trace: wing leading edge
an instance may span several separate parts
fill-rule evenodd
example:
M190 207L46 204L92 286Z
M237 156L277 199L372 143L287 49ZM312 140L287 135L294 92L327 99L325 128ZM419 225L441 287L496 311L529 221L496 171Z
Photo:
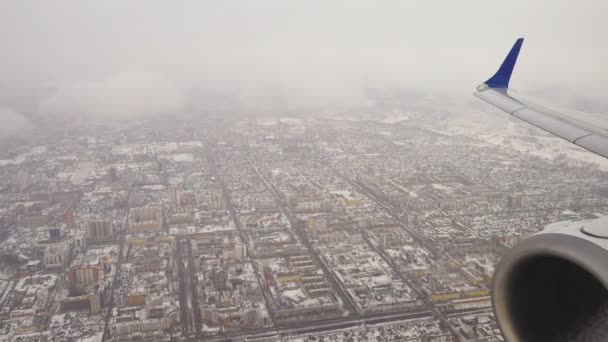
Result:
M495 75L481 85L477 87L477 91L474 95L502 110L516 117L603 157L608 158L608 119L604 122L594 122L588 121L583 118L556 112L517 98L509 94L509 82L523 42L523 37L517 40Z

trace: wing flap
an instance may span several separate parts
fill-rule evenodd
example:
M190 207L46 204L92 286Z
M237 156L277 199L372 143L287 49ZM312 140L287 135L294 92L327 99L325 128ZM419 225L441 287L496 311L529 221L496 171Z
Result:
M575 144L604 157L608 159L608 138L593 134L581 138L576 141Z
M512 115L546 131L562 138L572 143L581 138L590 134L590 132L558 119L528 108L526 108L513 112Z

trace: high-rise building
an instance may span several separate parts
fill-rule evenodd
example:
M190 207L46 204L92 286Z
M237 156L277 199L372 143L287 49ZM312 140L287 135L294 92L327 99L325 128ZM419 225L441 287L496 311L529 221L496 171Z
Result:
M509 195L507 198L507 202L508 208L512 210L521 209L523 206L523 198L522 196L514 195Z
M69 260L70 252L68 244L64 243L56 243L47 245L44 250L44 265L46 269L53 268L61 268L68 264Z
M206 324L215 325L219 323L219 316L217 312L214 308L209 307L205 307L201 308L201 313L202 319Z
M167 189L167 194L169 203L175 206L178 206L179 200L179 192L176 188L172 186Z
M61 226L56 226L49 229L49 240L55 242L56 242L60 241L63 237L63 230Z
M90 303L90 312L93 314L97 314L101 312L101 299L99 295L100 294L89 295Z
M67 227L69 229L74 229L75 225L75 215L74 211L72 207L68 207L64 212L62 216L63 216L63 222Z
M66 274L66 280L69 286L74 286L83 287L97 284L103 274L101 267L93 265L81 265L72 267Z
M221 192L217 191L214 191L210 193L209 198L209 205L210 209L217 210L222 210L225 208L225 204L223 196Z
M110 332L112 336L122 336L135 333L140 333L152 331L163 330L170 330L173 326L175 322L174 316L170 316L157 319L148 319L124 322L119 323L113 322L110 327Z
M91 241L110 241L114 239L113 223L109 220L95 220L89 222L88 225L87 238Z
M129 232L156 232L161 231L162 227L162 208L154 206L148 206L142 207L132 208L129 214Z
M195 206L197 202L195 193L191 191L182 191L184 192L179 192L178 205L181 207L191 207Z
M258 309L254 308L250 308L252 309L247 310L241 314L241 320L243 325L249 327L262 325L262 317Z
M212 272L212 278L215 289L219 290L223 290L226 289L227 279L228 279L228 275L226 271L222 269L214 268Z
M73 238L73 256L76 257L82 255L84 255L86 251L86 242L83 236L79 234Z
M236 244L234 248L234 257L237 259L243 259L247 257L247 250L246 245L242 244Z
M327 221L325 217L319 216L313 216L308 219L307 224L307 232L315 239L318 235L320 230L327 228Z

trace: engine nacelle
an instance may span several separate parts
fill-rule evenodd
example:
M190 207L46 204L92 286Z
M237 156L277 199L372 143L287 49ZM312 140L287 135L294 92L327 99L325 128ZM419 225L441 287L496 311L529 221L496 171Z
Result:
M497 321L504 336L509 342L532 341L608 341L608 216L593 221L571 222L554 225L520 242L503 257L496 269L493 281L492 301Z

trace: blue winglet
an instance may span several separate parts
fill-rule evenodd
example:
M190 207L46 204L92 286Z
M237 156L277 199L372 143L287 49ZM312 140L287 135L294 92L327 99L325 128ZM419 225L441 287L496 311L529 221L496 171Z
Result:
M496 73L488 80L485 83L488 87L493 88L508 88L510 79L522 45L524 38L519 38L515 43L509 53Z

